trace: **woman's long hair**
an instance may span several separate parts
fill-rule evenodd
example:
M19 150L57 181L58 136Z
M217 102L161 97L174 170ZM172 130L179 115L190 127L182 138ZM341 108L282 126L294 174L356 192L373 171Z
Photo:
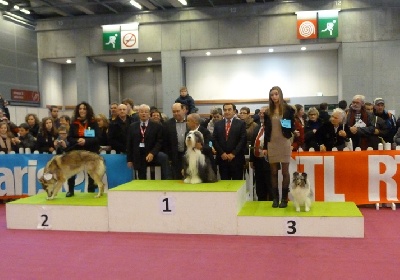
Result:
M84 105L86 108L87 112L86 116L86 120L93 121L91 120L95 120L95 117L93 109L87 102L83 101L76 105L76 106L73 113L73 122L78 119L80 119L79 113L79 109L80 105Z
M282 116L283 116L284 113L286 108L286 103L283 98L283 94L281 89L279 86L275 86L271 88L269 92L269 114L270 118L272 118L274 114L276 107L275 103L272 101L271 97L271 93L273 90L277 90L279 95L279 115Z
M50 117L44 117L42 120L40 130L41 135L44 137L47 137L45 136L50 135L55 136L57 133L57 129L55 127L53 119ZM49 133L48 129L47 131L46 124L47 120L51 120L52 124L52 127Z

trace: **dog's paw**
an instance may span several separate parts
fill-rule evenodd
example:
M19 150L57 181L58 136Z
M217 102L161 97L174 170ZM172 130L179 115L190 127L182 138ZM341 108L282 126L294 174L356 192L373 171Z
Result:
M300 212L300 207L296 207L296 212Z
M193 178L190 183L193 184L197 184L202 183L201 179L199 178Z
M192 182L191 181L190 178L186 177L188 178L185 178L183 182L188 184Z
M97 194L99 195L94 196L94 198L100 198L101 196L101 194Z
M307 212L309 212L310 211L310 207L307 207L306 205L305 210Z

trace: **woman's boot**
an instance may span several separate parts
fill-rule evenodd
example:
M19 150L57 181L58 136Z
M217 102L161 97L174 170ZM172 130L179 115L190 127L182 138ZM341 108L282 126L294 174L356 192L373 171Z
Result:
M289 189L287 188L282 188L282 197L280 205L279 203L279 208L285 208L287 207L288 199L288 195Z
M70 197L74 196L75 179L75 176L72 176L72 177L68 179L68 192L66 193L66 197Z
M273 200L272 208L277 208L279 205L279 192L278 188L272 188Z

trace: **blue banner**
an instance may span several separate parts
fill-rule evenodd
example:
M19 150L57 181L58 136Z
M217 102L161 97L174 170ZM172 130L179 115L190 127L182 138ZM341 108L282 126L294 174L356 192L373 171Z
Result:
M0 154L0 197L14 196L33 195L43 191L43 190L38 178L42 177L44 168L46 164L53 156L52 154ZM126 155L115 154L111 155L103 154L105 161L107 170L103 180L105 184L105 189L109 189L133 180L133 171L127 167L126 159ZM75 191L87 192L87 176L86 172L80 172L77 176L75 182ZM61 191L65 192L68 188L66 181Z

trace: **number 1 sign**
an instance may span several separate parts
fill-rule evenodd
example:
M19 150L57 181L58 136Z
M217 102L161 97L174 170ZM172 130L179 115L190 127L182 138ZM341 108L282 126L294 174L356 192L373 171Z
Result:
M159 207L161 214L168 215L174 215L175 213L175 198L170 196L161 196L159 200Z

